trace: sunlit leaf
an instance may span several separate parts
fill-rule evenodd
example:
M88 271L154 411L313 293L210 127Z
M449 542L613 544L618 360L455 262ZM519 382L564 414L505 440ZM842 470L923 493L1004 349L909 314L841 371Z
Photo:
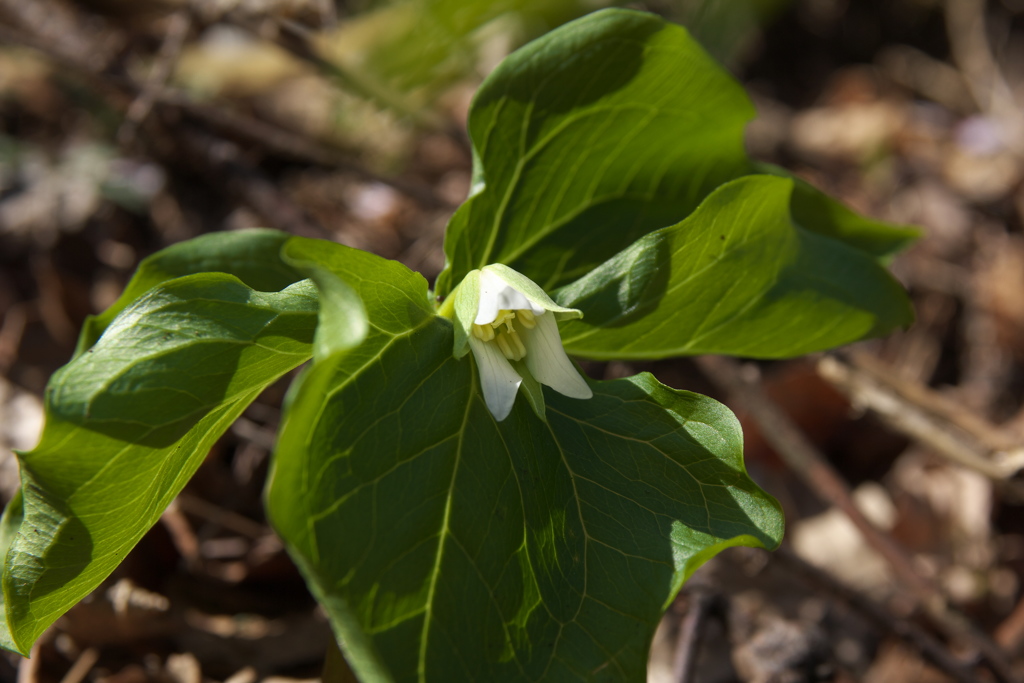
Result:
M101 314L87 317L80 334L76 356L92 346L120 312L155 286L177 277L206 272L224 272L235 276L248 286L260 291L278 291L303 278L296 271L282 262L278 254L288 235L275 230L263 229L241 230L243 231L213 233L172 245L142 260L125 289L115 303Z
M309 358L318 305L313 283L304 280L272 294L254 291L229 274L191 275L162 283L126 307L96 344L55 374L47 387L45 428L39 446L19 456L22 480L21 504L6 508L0 538L8 544L2 579L5 619L0 626L0 643L26 654L33 641L58 617L97 586L122 561L200 465L213 443L266 386Z
M494 262L506 263L550 290L571 283L647 234L685 219L718 185L751 173L789 174L778 168L749 161L743 149L744 126L755 114L742 88L680 27L647 13L606 9L566 25L511 55L484 81L471 107L468 126L474 149L474 184L470 197L453 216L445 236L447 267L438 279L437 294L446 295L471 270ZM916 231L861 217L805 183L797 182L790 204L791 221L808 233L818 233L881 260L892 255L917 237Z
M913 313L903 287L870 255L833 238L795 226L790 213L792 181L771 176L747 176L720 187L691 216L678 224L649 234L577 282L559 291L556 298L562 305L583 310L584 318L563 324L563 342L569 352L592 358L653 358L710 353L766 358L793 356L829 348L867 337L884 335L913 321Z
M549 289L574 280L648 232L675 223L692 211L705 195L721 183L749 170L743 147L743 127L755 113L742 89L682 29L651 14L606 9L561 27L512 54L487 78L474 99L468 124L475 151L473 196L452 217L444 244L449 266L438 282L438 293L444 295L470 270L495 262L505 263Z
M453 325L415 305L426 298L426 285L401 265L361 254L355 264L341 246L324 244L303 250L328 265L363 298L371 331L358 347L315 361L292 387L266 498L269 515L329 616L350 662L363 681L643 681L649 645L662 611L694 569L725 546L776 546L782 536L781 510L745 475L739 424L725 406L705 397L664 387L648 375L592 385L596 396L586 401L545 390L548 422L541 421L521 396L508 419L496 423L484 404L471 356L453 359Z

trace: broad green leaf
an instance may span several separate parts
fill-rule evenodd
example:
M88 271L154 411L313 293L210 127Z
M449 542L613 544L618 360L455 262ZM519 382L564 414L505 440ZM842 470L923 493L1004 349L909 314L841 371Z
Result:
M577 401L546 390L547 424L520 397L508 419L497 424L484 406L472 357L453 358L453 324L414 305L426 297L426 285L383 259L355 266L337 245L307 251L335 264L337 274L363 297L370 331L360 346L313 362L291 389L267 492L268 514L329 615L349 662L363 681L644 681L649 645L661 613L687 577L713 554L730 545L776 547L783 533L780 507L744 473L740 427L727 408L708 398L662 386L648 375L593 384L594 399ZM389 312L406 311L401 320Z
M20 488L5 507L0 522L0 557L6 558L7 552L14 540L20 527L24 517L23 497ZM12 651L18 651L18 647L13 640L5 619L4 625L0 625L0 647ZM0 590L0 608L6 616L6 607L2 590Z
M743 150L743 130L754 111L742 88L710 59L685 30L648 14L623 10L599 11L558 29L511 55L486 79L471 107L468 126L474 149L474 186L470 197L453 216L444 240L448 266L438 279L437 292L445 297L470 270L496 261L511 266L550 290L571 283L644 235L684 219L716 186L752 172L788 175L783 169L750 161ZM883 260L913 241L917 231L861 217L800 180L790 201L794 222L807 231L824 235Z
M835 239L875 257L883 263L920 237L920 231L914 228L899 226L861 216L855 213L834 199L783 169L770 164L758 163L753 166L757 172L775 175L793 180L794 184L790 208L793 222L804 229Z
M315 356L318 360L357 345L369 335L381 333L374 325L390 330L402 330L414 326L434 312L424 277L400 264L360 250L321 240L292 237L282 250L282 258L313 279L319 290L321 304Z
M87 317L81 330L76 351L76 357L92 346L120 312L155 286L174 278L205 272L222 272L236 276L249 287L261 291L278 291L301 279L300 275L281 261L279 251L290 235L270 229L252 229L239 231L212 233L170 246L142 260L132 278L116 302L101 314Z
M568 352L591 358L652 358L709 353L765 358L794 356L884 334L913 321L910 303L900 284L870 255L840 241L795 225L790 217L791 180L769 176L746 176L718 188L691 216L676 225L653 232L573 284L558 291L555 298L563 305L583 310L583 318L562 324L562 340Z
M471 270L497 261L510 266L549 290L576 279L643 235L686 217L714 187L749 170L743 147L743 127L755 114L743 90L680 28L647 13L606 9L565 25L510 55L484 82L473 101L468 126L475 153L473 194L451 219L444 243L449 266L438 280L438 294L445 295Z
M6 618L0 626L0 642L27 654L32 643L54 620L98 585L123 559L159 516L201 463L213 443L265 387L310 357L317 307L317 292L310 281L298 282L277 293L256 292L227 274L199 274L166 281L133 302L112 322L98 343L53 375L46 394L46 423L39 446L21 455L22 509L5 512L0 539L17 527L6 554L2 583ZM23 514L18 526L15 511Z
M358 345L365 337L368 331L368 323L362 301L356 291L329 269L324 267L314 258L307 256L306 249L315 248L315 243L297 237L289 249L282 250L282 255L290 264L313 280L318 288L320 305L312 355L319 359ZM352 259L358 261L360 257L352 253Z

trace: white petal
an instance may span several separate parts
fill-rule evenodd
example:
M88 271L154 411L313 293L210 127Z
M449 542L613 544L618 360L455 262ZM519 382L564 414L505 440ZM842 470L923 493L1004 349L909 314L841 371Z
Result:
M479 283L480 292L477 313L474 323L479 325L488 324L495 320L500 310L507 310L530 309L536 314L544 313L544 309L534 304L521 293L491 271L485 269L480 272Z
M511 411L522 379L495 344L483 342L470 334L469 344L475 358L485 402L488 409L496 420L503 421Z
M548 386L566 396L583 399L590 398L594 395L586 382L568 358L562 345L557 325L553 314L545 313L536 317L537 326L530 330L523 329L521 333L528 352L524 360L532 376L539 382Z

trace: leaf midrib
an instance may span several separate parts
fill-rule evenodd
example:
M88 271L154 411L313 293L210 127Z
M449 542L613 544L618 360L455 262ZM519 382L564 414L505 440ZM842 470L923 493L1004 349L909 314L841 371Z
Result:
M449 483L441 529L438 535L438 546L425 604L420 640L420 647L417 672L418 678L421 683L426 683L426 662L430 630L431 617L434 603L436 587L444 554L445 540L450 533L449 522L453 497L455 490L455 483L458 473L464 446L464 437L470 414L476 395L475 390L468 397L459 434L459 438L456 448L456 456L452 468L452 475ZM474 364L472 364L471 383L474 388L477 384L477 371Z

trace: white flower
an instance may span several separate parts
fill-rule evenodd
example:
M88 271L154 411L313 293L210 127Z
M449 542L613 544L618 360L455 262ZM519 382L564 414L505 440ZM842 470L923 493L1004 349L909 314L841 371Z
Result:
M509 415L525 375L569 397L583 399L592 397L592 391L568 358L562 346L556 318L579 318L582 314L577 310L560 307L536 284L521 274L501 264L495 264L470 272L453 294L456 335L455 357L465 356L467 344L476 362L485 403L495 419L501 421Z

